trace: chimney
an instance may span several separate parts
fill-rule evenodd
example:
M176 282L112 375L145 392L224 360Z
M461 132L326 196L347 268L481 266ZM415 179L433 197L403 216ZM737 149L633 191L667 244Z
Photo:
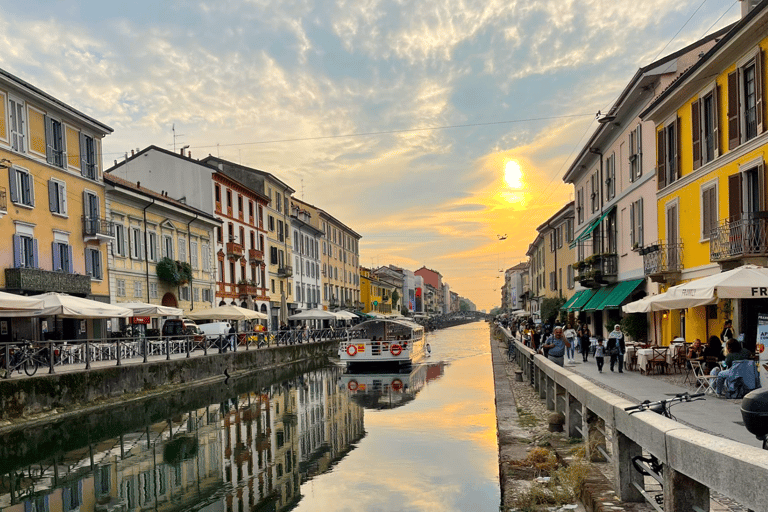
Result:
M741 4L741 17L742 19L752 10L759 4L761 0L740 0Z

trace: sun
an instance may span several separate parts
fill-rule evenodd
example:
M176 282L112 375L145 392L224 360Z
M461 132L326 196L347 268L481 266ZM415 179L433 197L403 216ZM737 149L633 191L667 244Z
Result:
M521 167L517 161L511 160L506 163L504 173L504 180L509 188L515 190L519 190L523 188L522 175Z

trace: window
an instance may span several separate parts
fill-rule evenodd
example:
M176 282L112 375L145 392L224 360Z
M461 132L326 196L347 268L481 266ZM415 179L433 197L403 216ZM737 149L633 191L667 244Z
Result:
M712 232L717 226L718 215L717 212L717 190L716 183L712 183L702 188L701 203L701 207L702 221L701 219L702 231L701 236L702 240L710 239Z
M550 252L554 252L555 250L555 231L553 230L554 231L550 231L549 238Z
M565 227L565 232L566 242L569 243L574 240L574 222L572 218L566 220Z
M73 267L72 248L67 242L55 241L52 244L53 270L68 273L73 273Z
M45 116L46 155L46 162L57 167L64 168L66 163L63 127L60 121L47 116Z
M600 200L599 195L600 186L599 183L599 177L596 171L591 178L591 192L590 196L591 202L591 213L597 212L600 206L599 201Z
M198 255L198 242L194 241L190 241L190 263L193 269L197 269L199 264Z
M644 243L643 238L643 199L641 198L630 204L630 243L633 250L637 248L642 247Z
M231 210L232 206L232 194L231 190L227 189L226 192L226 201L228 210Z
M143 283L140 281L134 281L134 292L133 297L135 298L139 298L143 297Z
M210 289L208 288L203 288L202 291L202 298L203 302L212 302L212 294Z
M669 123L657 132L657 184L659 190L679 179L680 175L680 155L679 121L679 117L676 120Z
M557 287L556 272L553 271L549 273L550 290L553 291L557 289Z
M254 205L253 201L249 200L249 217L252 223L254 216Z
M131 250L131 259L137 260L139 261L143 260L143 248L142 233L139 228L130 228L131 236L130 242Z
M728 130L729 150L755 137L763 131L763 93L762 89L763 65L763 57L760 47L744 62L739 65L736 70L728 75Z
M118 256L124 257L126 254L126 244L125 229L124 225L116 222L114 225L115 229L115 238L112 242L113 251L113 255Z
M96 146L93 138L80 132L80 157L81 175L92 180L97 180Z
M217 242L221 244L222 242L222 226L220 225L216 227L216 236Z
M163 248L163 256L167 258L173 259L174 255L173 246L173 237L166 235L163 238L164 245Z
M567 282L567 288L569 289L573 289L575 284L574 271L574 269L572 265L568 265L566 268Z
M284 225L282 220L278 220L278 224L277 235L278 241L283 242L284 240L284 236L283 229Z
M103 278L102 265L101 250L95 249L88 247L85 251L86 274L90 276L94 279L100 280Z
M579 225L584 222L584 191L583 187L578 189L577 193L576 210L577 216L577 220Z
M561 225L557 227L556 232L557 244L557 248L562 248L563 244L563 231L564 227L565 226Z
M150 284L149 282L149 292L150 298L158 298L158 284L156 283L151 282Z
M9 180L11 200L14 204L26 206L30 207L34 207L34 187L33 178L29 171L15 167L9 168Z
M179 288L179 296L180 300L187 301L191 300L190 299L190 287L188 286L183 286Z
M278 212L282 212L282 197L280 193L276 193L276 208Z
M638 123L637 127L629 133L629 181L633 182L640 178L642 174L642 125Z
M178 240L178 260L182 262L187 262L187 243L185 238L180 237Z
M13 236L14 248L14 268L38 268L38 249L37 240L33 238L31 234L16 234Z
M238 194L237 205L238 203L238 215L241 219L243 216L243 199L242 195Z
M616 184L615 181L615 153L613 153L606 159L605 166L605 174L606 196L607 202L615 197Z
M199 302L200 298L200 288L196 287L194 287L193 290L193 301L195 302Z
M13 98L9 98L10 143L12 149L19 152L26 152L25 138L26 128L25 129L26 119L26 112L24 103Z
M202 270L205 271L210 271L210 265L209 244L203 243L201 246Z
M158 261L158 238L157 233L153 232L149 232L149 247L148 256L151 261Z
M278 252L276 247L271 247L270 250L270 264L277 264L278 262Z
M719 152L718 138L719 128L719 117L717 114L718 97L717 96L719 89L715 86L710 92L705 94L699 99L692 103L692 136L693 170L697 169L702 165L711 161L718 156Z
M126 295L126 283L124 279L116 279L116 285L117 289L116 294L119 297L125 297Z
M221 206L221 204L220 206L221 198L221 188L219 184L216 184L214 189L215 193L215 199L216 207L219 211Z
M66 215L67 211L66 206L66 184L62 181L53 178L48 181L49 203L49 208L51 212L63 215Z
M270 215L268 218L268 228L271 232L275 230L275 228L274 217Z

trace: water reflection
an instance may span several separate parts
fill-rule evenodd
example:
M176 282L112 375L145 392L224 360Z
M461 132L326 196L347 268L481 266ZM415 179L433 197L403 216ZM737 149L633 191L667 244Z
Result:
M400 372L364 372L346 373L339 378L339 386L341 390L348 392L354 402L367 409L392 409L403 406L414 400L419 391L430 381L438 378L443 374L444 362L429 364L422 364Z

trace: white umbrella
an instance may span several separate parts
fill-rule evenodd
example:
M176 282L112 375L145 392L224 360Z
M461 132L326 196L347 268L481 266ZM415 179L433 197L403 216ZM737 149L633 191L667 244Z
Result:
M38 309L43 307L43 301L40 299L13 294L12 293L0 292L0 309L9 309L13 310L28 309Z
M734 269L698 279L669 288L666 293L671 297L678 299L701 300L762 298L768 298L768 269L753 265L745 265Z
M153 317L168 316L181 316L185 313L182 309L159 305L151 304L140 302L131 302L127 303L118 303L116 305L130 309L133 311L133 316Z
M335 313L340 319L349 320L358 318L358 316L351 312L344 310L340 310Z
M684 309L692 307L711 304L716 302L716 299L700 299L670 296L669 291L656 295L651 295L622 306L622 310L626 313L644 313L677 309Z
M186 318L193 319L220 320L240 320L267 319L267 315L256 311L231 305L226 305L208 309L200 310L188 314Z
M339 318L333 313L326 311L318 309L309 309L296 314L292 315L287 318L290 320L334 320Z
M2 316L33 316L37 317L50 316L57 316L67 318L78 318L82 319L97 318L129 317L135 315L131 309L64 294L50 292L39 295L31 296L29 298L42 300L43 304L42 308L29 311L4 311Z

